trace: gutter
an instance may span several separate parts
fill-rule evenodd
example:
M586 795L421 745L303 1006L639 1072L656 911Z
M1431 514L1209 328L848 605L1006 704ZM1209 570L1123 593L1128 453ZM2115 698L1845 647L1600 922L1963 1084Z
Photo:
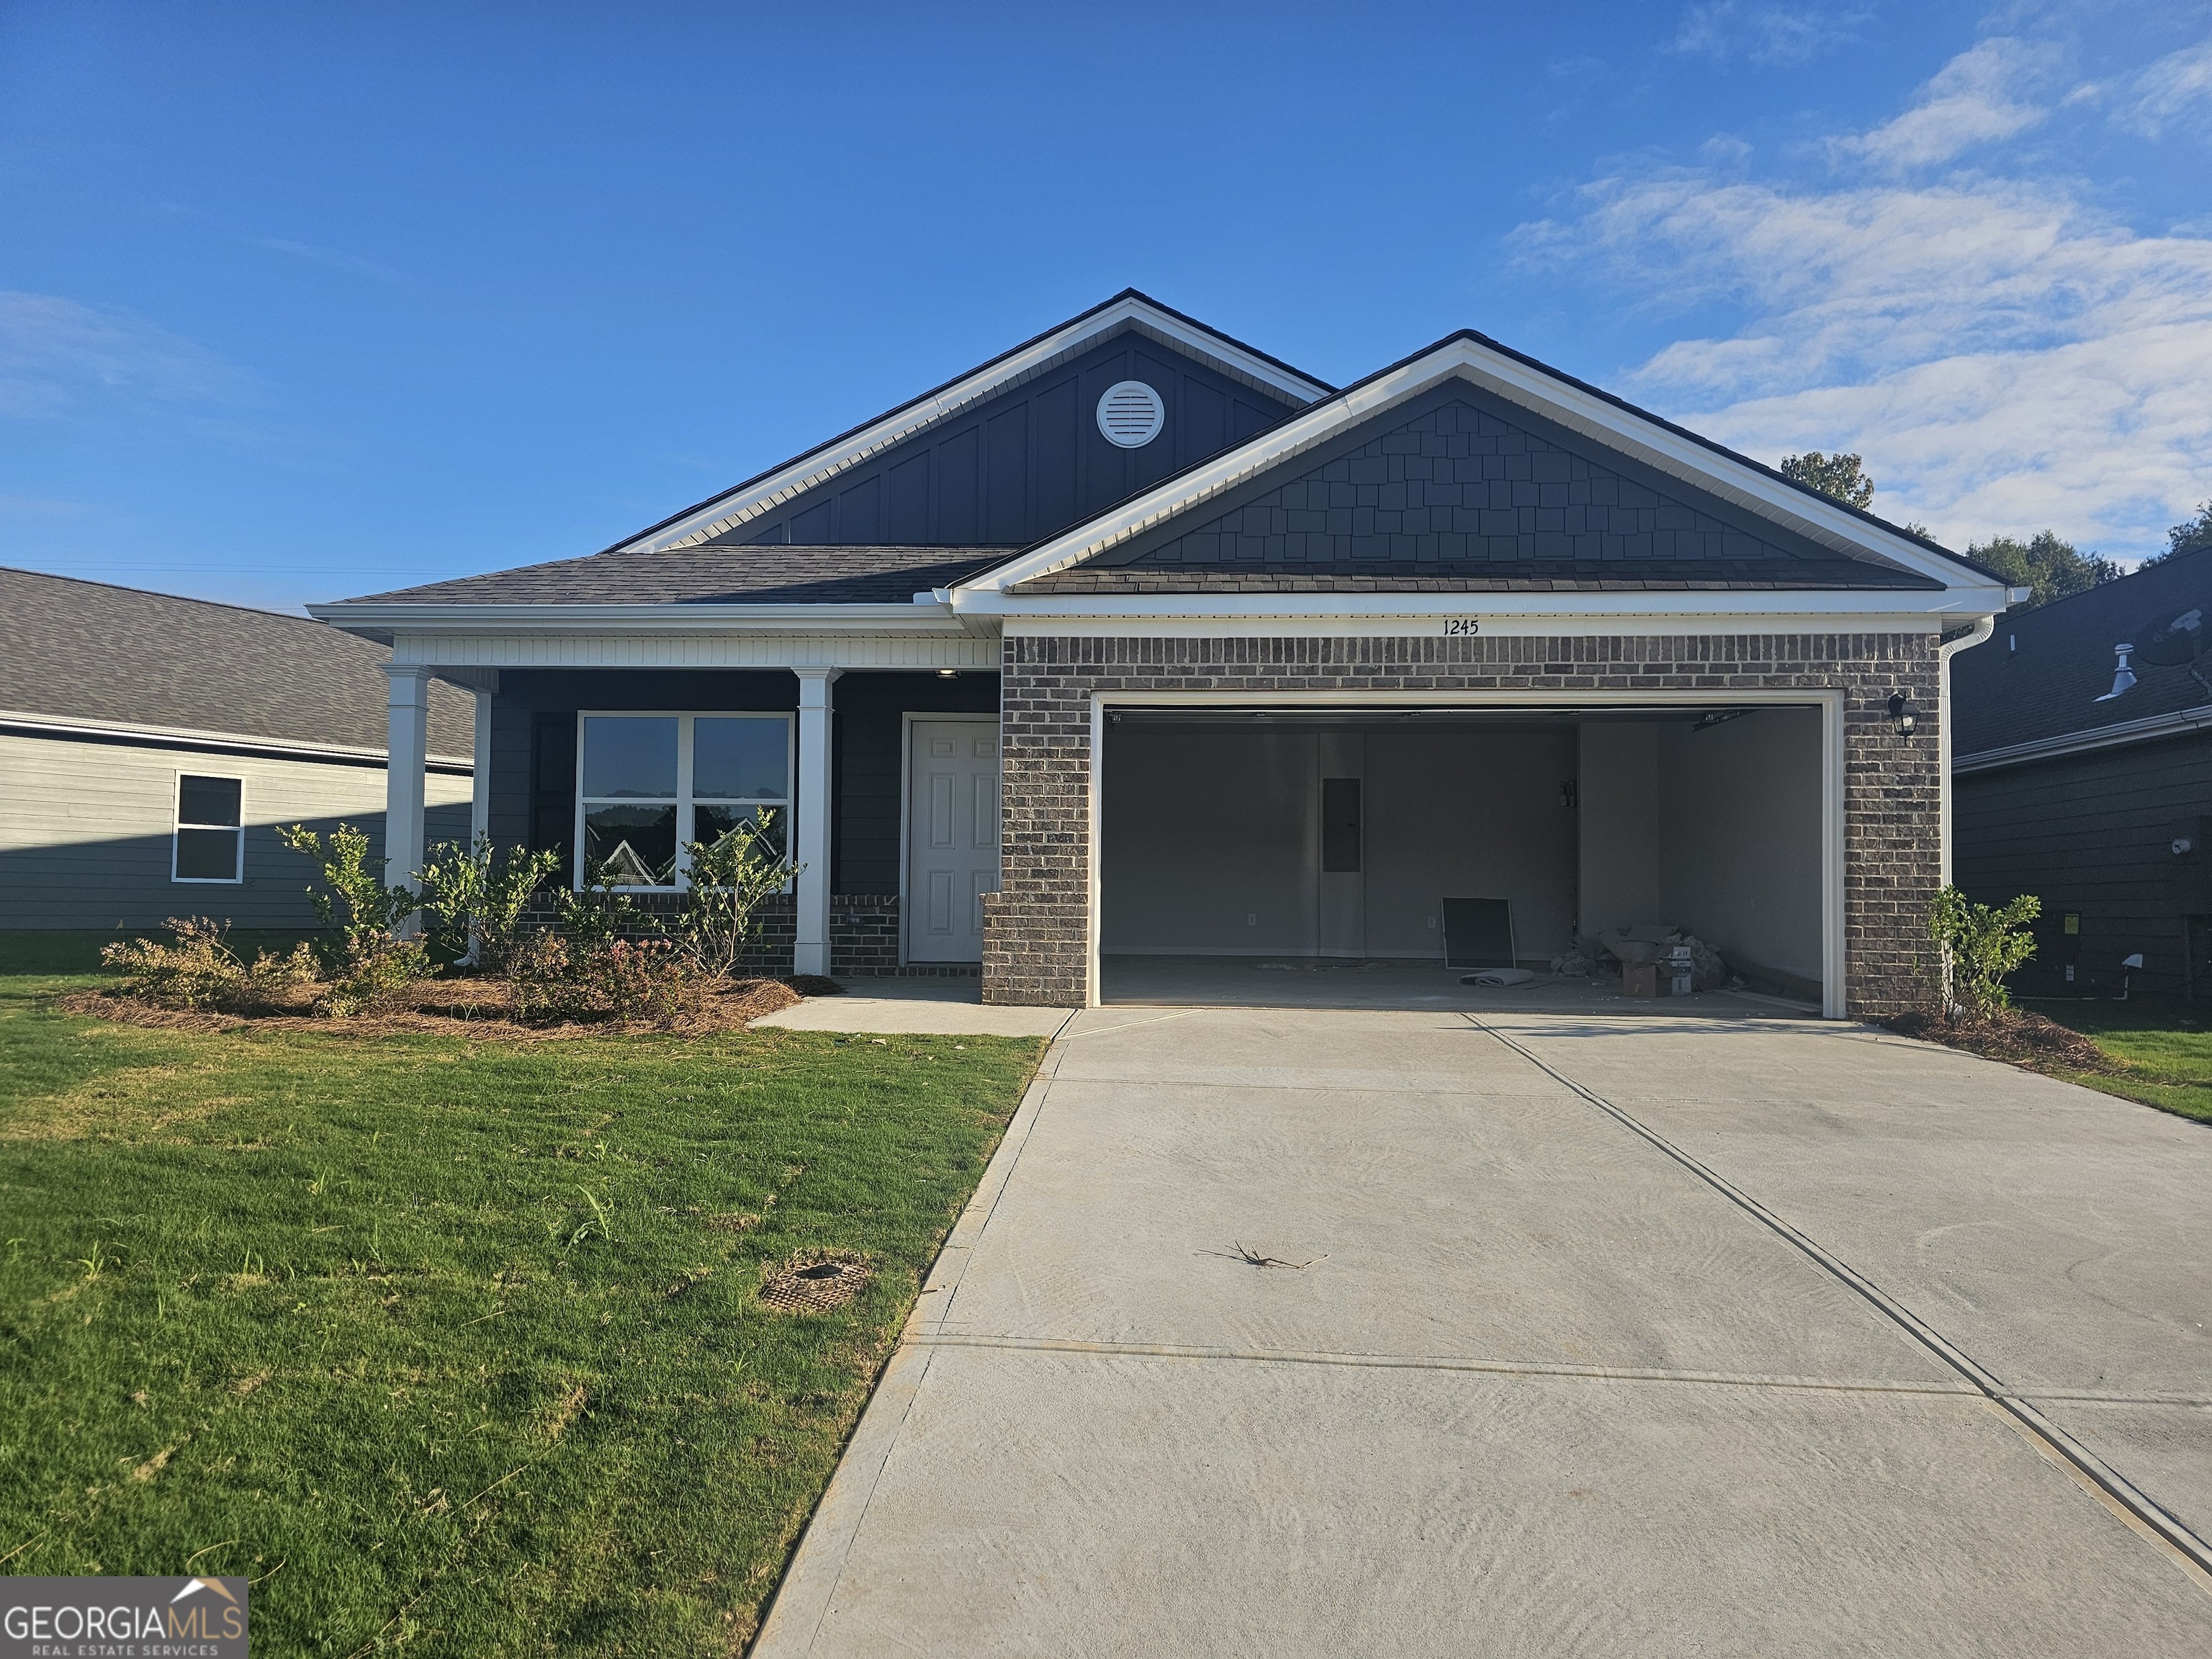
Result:
M2212 704L1980 751L1957 759L1950 769L1956 775L1968 775L2050 759L2187 735L2212 729Z
M1970 631L1960 637L1940 644L1938 650L1939 824L1940 828L1939 876L1942 886L1950 887L1953 878L1953 739L1950 665L1952 658L1959 652L1986 642L1993 635L1994 616L1978 617ZM2008 589L2008 599L2021 594L2021 590Z

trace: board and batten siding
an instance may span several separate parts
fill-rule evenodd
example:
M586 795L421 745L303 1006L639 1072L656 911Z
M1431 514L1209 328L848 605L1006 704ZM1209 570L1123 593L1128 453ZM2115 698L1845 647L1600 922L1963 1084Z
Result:
M2212 738L2194 735L2165 742L2132 744L1956 776L1954 784L1954 879L1969 899L1996 905L2027 892L2042 899L2045 918L2038 934L2047 939L2066 912L2081 916L2080 970L2085 977L2109 982L2124 957L2139 951L2145 957L2144 988L2178 989L2183 976L2184 916L2212 914L2212 866L2202 845L2204 820L2212 817ZM2185 835L2198 843L2190 854L2175 855L2172 843Z
M386 776L383 766L193 750L131 743L0 734L0 925L2 930L152 928L171 916L206 915L247 928L307 928L318 923L307 890L313 872L308 860L282 847L276 827L302 821L325 830L347 821L370 833L373 856L381 856ZM178 775L240 778L246 834L243 884L176 883L170 877ZM429 842L468 839L471 780L434 771L425 779Z

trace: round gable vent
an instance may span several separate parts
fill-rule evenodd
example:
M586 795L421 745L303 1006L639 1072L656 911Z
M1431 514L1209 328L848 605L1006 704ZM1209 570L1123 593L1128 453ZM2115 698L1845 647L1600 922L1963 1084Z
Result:
M1113 444L1126 448L1143 447L1157 437L1164 426L1164 407L1160 395L1151 386L1138 380L1125 380L1110 386L1100 399L1096 415L1101 433Z

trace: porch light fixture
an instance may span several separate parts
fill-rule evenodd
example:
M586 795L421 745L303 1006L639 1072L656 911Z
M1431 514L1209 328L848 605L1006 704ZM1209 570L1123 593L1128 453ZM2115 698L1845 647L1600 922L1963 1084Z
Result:
M1887 701L1887 710L1901 735L1910 737L1914 733L1917 720L1921 711L1902 693L1893 693Z
M950 679L956 678L957 671L949 669L941 669L936 672L938 678Z

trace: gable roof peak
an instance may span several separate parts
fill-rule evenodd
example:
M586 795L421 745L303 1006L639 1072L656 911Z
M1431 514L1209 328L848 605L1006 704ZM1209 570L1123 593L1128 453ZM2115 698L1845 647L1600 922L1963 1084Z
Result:
M607 552L678 546L720 535L945 418L1125 331L1134 329L1170 344L1295 407L1328 396L1335 388L1132 287L910 400L607 548Z

